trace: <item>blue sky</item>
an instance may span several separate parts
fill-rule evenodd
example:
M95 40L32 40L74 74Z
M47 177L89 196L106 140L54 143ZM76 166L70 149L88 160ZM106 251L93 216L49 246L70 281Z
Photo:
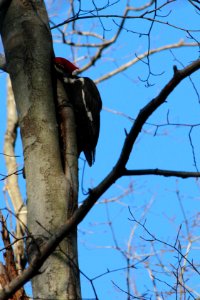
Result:
M186 213L192 236L197 238L199 234L198 224L199 218L198 214L200 202L199 194L200 186L196 179L167 178L152 176L121 178L114 186L107 191L88 215L79 227L79 259L81 271L91 278L95 277L107 271L126 267L127 244L135 225L129 212L129 206L135 218L142 221L146 220L147 229L158 238L171 244L175 242L178 229L182 223L180 238L184 252L188 242L186 226L184 219ZM196 171L193 158L192 150L189 140L189 128L185 126L161 126L155 136L155 124L167 124L167 114L171 123L178 124L198 124L200 113L199 99L189 79L185 79L170 96L165 104L151 116L137 140L128 165L129 169L159 168L175 170ZM156 96L173 75L173 67L174 63L181 69L180 63L174 60L174 56L185 65L198 58L198 47L186 47L179 49L173 50L173 55L169 50L158 53L150 57L150 65L153 73L163 75L150 77L151 87L145 87L145 83L137 78L145 79L148 74L148 68L145 63L139 62L123 72L98 85L102 98L104 107L123 113L135 119L143 106ZM132 125L131 121L122 116L109 112L104 109L101 114L101 129L95 164L92 168L86 167L83 177L84 190L99 183L113 167L119 156L125 137L125 128L128 132ZM147 50L148 44L147 36L140 37L132 31L147 32L151 23L143 20L128 20L117 42L104 52L100 60L82 75L96 79L128 61ZM120 270L96 279L94 283L99 299L127 299L127 295L118 288L127 291L125 270ZM158 13L165 16L172 10L168 17L162 19L178 26L198 30L199 16L186 0L178 0ZM154 24L151 34L151 49L167 44L176 43L181 39L190 42L194 42L187 38L186 32L161 24ZM155 299L152 282L149 278L147 264L141 262L136 269L131 270L131 294L134 294L136 289L140 295L146 292ZM141 225L136 227L131 243L130 256L135 258L129 264L134 264L153 252L152 244L141 239L141 235L148 237ZM98 34L105 34L106 39L111 37L116 30L116 26L111 19L102 19L103 28L98 19L78 21L77 26L83 30L96 30ZM56 55L78 60L77 64L81 67L88 61L86 48L72 51L70 47L57 42L54 47ZM3 152L3 138L5 130L5 116L6 112L5 103L5 74L1 73L0 79L2 107L0 113L1 121L0 135L0 152ZM154 246L166 268L172 271L172 265L177 266L176 254L165 250L163 245L156 242ZM148 260L156 276L174 286L176 281L175 277L162 274L158 264L157 256L153 256ZM55 3L50 7L50 15L54 16L54 22L62 22L66 17L65 3ZM200 163L199 151L200 147L199 138L200 128L196 127L192 132L192 139L198 168ZM95 298L90 283L82 277L82 290L83 298L88 299ZM124 8L125 1L120 1L103 13L121 14ZM189 254L189 258L199 263L199 243L198 238ZM187 283L193 289L200 293L198 282L200 276L194 273ZM199 85L200 75L198 71L191 77L199 92ZM158 291L170 290L165 283L157 282ZM17 154L22 155L18 162L23 163L21 146L19 140L16 150ZM2 155L0 162L0 173L6 172ZM3 192L0 199L1 207L5 207ZM58 30L52 30L54 38L58 40ZM82 177L83 163L80 159L80 178ZM134 6L140 5L146 1L135 1ZM80 203L86 197L80 192ZM195 39L199 39L199 32L194 32ZM116 200L117 196L127 194L127 195ZM177 195L178 190L181 200L181 205ZM97 5L103 5L101 1L96 1ZM24 188L21 189L25 198ZM169 299L175 299L173 294Z

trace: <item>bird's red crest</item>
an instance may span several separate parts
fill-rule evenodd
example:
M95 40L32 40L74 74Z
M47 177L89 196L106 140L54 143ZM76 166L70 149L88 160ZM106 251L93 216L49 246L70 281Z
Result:
M61 66L65 71L66 69L66 73L70 73L72 74L75 70L79 69L79 68L68 60L64 58L60 57L56 57L55 59L54 57L54 63Z

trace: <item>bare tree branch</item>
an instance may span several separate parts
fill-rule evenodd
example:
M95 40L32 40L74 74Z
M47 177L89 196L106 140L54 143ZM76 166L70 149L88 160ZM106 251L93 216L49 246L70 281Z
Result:
M123 174L125 176L132 176L151 175L157 175L167 177L171 177L173 176L183 178L192 178L192 177L196 178L200 177L200 172L181 171L166 170L158 169L145 169L143 170L125 170Z
M77 20L88 19L104 18L108 18L127 19L142 19L147 21L159 23L173 28L179 30L187 32L198 32L200 31L199 29L187 28L181 27L173 24L166 21L166 22L161 20L152 18L151 17L147 17L143 16L147 13L139 16L127 16L114 14L100 15L97 16L95 15L77 16L64 21L52 27L51 26L51 30L55 29L59 27ZM146 12L148 13L150 12ZM152 14L152 11L151 12Z
M183 47L196 47L199 45L196 43L185 43L184 40L181 39L178 43L166 45L161 47L149 50L144 53L139 55L135 58L126 63L112 71L95 80L96 85L97 84L120 73L124 71L133 65L142 60L150 55L166 50L178 48ZM81 68L80 70L82 70Z
M7 93L7 129L5 134L4 149L4 154L8 174L13 174L13 176L8 176L5 181L5 189L8 193L12 202L14 209L15 214L17 217L16 235L16 239L19 239L15 246L15 254L18 264L19 269L21 269L21 261L24 257L24 245L22 237L24 236L25 228L27 221L27 211L22 198L19 187L18 182L18 177L17 170L18 170L15 153L14 146L15 148L16 137L17 133L16 132L18 124L18 119L16 110L16 106L12 89L10 79L8 76Z
M86 70L90 67L95 64L95 63L101 56L103 51L112 44L115 43L118 38L119 37L122 30L127 17L129 11L128 7L126 7L124 12L123 17L120 24L119 23L118 29L116 33L110 40L103 43L102 44L99 48L97 52L91 59L89 63L87 64L76 73L82 72Z
M136 11L140 11L145 9L151 6L155 1L156 0L151 0L151 1L142 6L138 7L131 7L131 10Z

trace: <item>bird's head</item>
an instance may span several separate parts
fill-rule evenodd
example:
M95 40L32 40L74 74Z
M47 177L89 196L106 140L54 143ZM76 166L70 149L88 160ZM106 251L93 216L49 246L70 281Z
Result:
M61 73L65 73L71 75L72 75L72 74L75 70L79 69L79 68L68 60L64 58L60 57L55 57L54 60L55 67L57 71Z

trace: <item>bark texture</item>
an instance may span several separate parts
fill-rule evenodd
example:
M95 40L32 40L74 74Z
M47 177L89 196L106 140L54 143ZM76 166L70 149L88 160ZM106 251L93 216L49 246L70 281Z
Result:
M71 204L68 200L74 188L66 179L63 168L59 146L58 129L56 118L52 82L52 67L51 63L53 54L51 36L48 24L48 18L44 3L37 1L13 0L6 13L2 25L2 38L6 55L7 66L10 74L18 113L24 152L25 168L27 187L28 229L31 236L28 242L27 251L30 263L35 255L40 255L40 249L48 238L53 235L56 229L66 221ZM32 279L33 297L37 299L80 299L80 291L78 274L76 253L73 249L76 244L75 234L72 239L66 238L44 264L39 274ZM77 198L77 192L75 192L74 198ZM69 180L74 180L72 175Z

